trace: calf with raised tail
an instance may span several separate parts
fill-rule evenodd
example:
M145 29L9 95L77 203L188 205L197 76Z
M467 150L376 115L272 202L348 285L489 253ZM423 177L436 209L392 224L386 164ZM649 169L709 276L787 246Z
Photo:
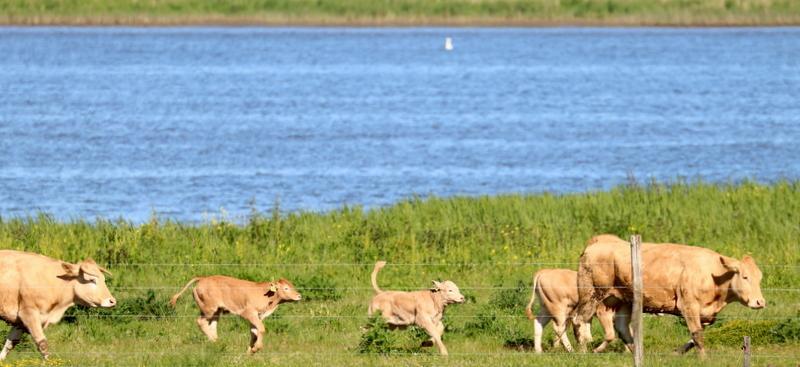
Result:
M453 303L463 303L465 299L456 284L449 280L441 282L433 281L433 287L428 290L410 292L398 291L382 291L377 284L377 273L386 265L386 261L377 261L371 276L372 286L376 294L370 303L368 311L369 317L379 310L385 321L392 327L404 327L414 324L424 329L431 337L431 342L437 346L441 355L448 355L447 350L441 339L444 330L443 319L445 307Z
M301 300L301 296L288 280L283 279L273 282L253 282L225 276L216 275L205 277L195 277L186 284L183 289L172 297L170 304L174 307L179 297L195 282L197 283L193 290L194 299L200 311L200 315L196 321L201 331L212 341L217 341L217 323L221 314L227 312L233 313L247 320L251 325L251 339L248 353L254 353L263 348L263 337L265 330L262 320L272 314L281 303Z

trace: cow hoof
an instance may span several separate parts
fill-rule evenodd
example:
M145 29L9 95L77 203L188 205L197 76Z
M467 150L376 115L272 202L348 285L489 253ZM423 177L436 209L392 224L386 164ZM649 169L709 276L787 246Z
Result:
M420 345L420 347L432 347L434 345L433 341L429 340L425 340L427 341L423 341Z

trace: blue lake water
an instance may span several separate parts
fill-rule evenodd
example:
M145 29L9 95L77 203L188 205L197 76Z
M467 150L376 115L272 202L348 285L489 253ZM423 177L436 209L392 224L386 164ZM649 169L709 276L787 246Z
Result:
M681 176L723 182L752 178L763 182L800 178L800 28L653 29L645 28L613 29L569 28L534 29L206 28L0 28L0 217L15 217L46 211L61 219L107 217L144 221L155 211L160 217L199 222L225 211L231 219L241 218L253 207L267 211L278 199L282 210L326 211L346 205L384 206L414 195L476 195L501 193L570 192L603 189L626 182L629 174L641 179L673 180ZM444 38L453 37L454 51L444 51Z

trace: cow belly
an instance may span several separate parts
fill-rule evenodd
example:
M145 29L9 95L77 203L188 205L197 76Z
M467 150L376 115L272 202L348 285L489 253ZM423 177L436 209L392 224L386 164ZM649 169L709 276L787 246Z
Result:
M18 306L18 302L14 301L13 304L8 304L0 307L0 318L7 323L13 325L19 323L18 315L19 311Z
M667 295L660 295L653 297L645 294L643 305L644 312L651 313L663 313L680 314L677 303L677 298Z

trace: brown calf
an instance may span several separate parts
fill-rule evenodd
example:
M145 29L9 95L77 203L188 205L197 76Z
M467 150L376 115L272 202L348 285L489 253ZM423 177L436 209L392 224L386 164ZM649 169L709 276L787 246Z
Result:
M194 299L200 311L200 315L196 321L201 331L212 341L217 341L217 323L221 314L226 311L242 317L251 324L251 339L248 353L254 353L263 348L263 337L265 330L262 320L272 314L277 308L280 303L298 301L302 298L290 281L281 279L276 282L253 282L225 276L216 275L205 277L197 277L192 279L184 286L182 290L173 296L170 302L174 307L179 297L196 281L196 286L193 290Z

